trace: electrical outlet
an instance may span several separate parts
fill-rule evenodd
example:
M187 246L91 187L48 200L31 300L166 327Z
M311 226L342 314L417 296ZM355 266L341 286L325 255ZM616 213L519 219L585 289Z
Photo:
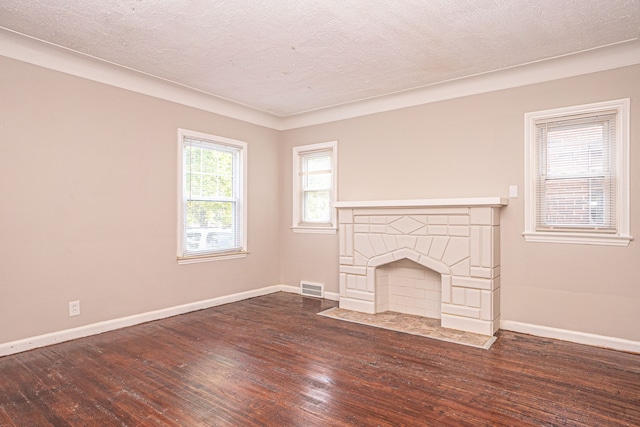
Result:
M80 315L80 302L79 300L77 301L73 301L69 302L69 316L76 316Z

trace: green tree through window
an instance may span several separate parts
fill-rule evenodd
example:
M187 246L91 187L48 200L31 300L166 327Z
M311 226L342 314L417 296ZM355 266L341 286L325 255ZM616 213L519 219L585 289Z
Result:
M181 245L180 257L244 250L244 229L243 225L244 209L242 186L243 152L245 145L239 140L237 145L224 138L198 134L202 138L190 135L189 131L181 131L182 168Z
M208 228L212 227L229 229L233 227L233 179L234 152L225 152L193 146L188 146L186 150L185 160L187 164L185 178L185 192L191 196L187 203L186 214L187 228ZM229 199L229 201L220 201L220 199Z

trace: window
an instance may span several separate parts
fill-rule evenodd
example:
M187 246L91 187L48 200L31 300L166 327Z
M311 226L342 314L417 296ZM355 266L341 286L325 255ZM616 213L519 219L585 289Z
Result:
M525 240L529 241L567 243L615 245L627 245L632 238L629 234L628 146L629 122L629 99L530 113L525 115L526 172Z
M333 205L336 200L337 165L337 141L308 145L293 148L293 228L294 232L323 233L336 233L336 214Z
M178 257L179 263L187 263L246 256L246 203L245 194L246 142L179 129L179 166Z

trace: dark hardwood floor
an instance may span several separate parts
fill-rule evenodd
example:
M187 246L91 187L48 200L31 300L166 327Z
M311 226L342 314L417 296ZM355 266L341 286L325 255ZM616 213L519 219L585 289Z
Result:
M0 425L5 426L390 426L640 426L640 356L503 331L489 351L317 316L317 312L336 305L331 302L278 293L0 358Z

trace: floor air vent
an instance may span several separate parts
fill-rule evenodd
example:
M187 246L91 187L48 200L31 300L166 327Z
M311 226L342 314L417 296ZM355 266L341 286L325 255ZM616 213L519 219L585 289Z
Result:
M324 294L324 285L320 283L306 282L300 282L301 288L301 295L315 297L319 298L323 298Z

